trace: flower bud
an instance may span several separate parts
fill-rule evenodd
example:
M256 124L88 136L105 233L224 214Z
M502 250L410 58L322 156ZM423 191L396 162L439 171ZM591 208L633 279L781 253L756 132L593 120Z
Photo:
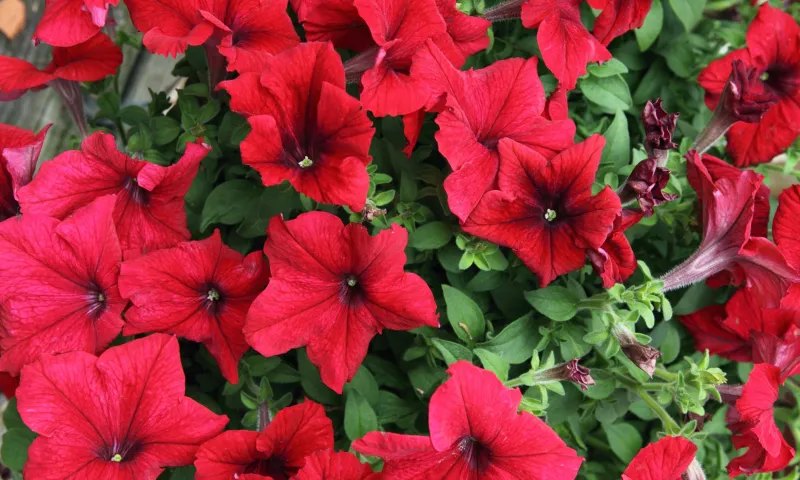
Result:
M706 480L706 477L702 468L702 467L696 458L694 458L688 468L683 474L680 480Z
M678 113L669 114L662 108L662 99L656 99L656 102L648 101L643 110L642 115L642 121L644 125L646 134L645 145L648 155L653 156L657 150L667 151L678 147L672 140L673 134L677 125Z
M674 200L678 195L663 192L670 178L670 170L659 166L657 158L650 158L637 164L619 192L620 200L624 203L636 199L645 217L652 216L654 207L661 204Z
M573 359L569 361L555 366L549 369L537 372L534 377L534 382L561 381L569 381L578 384L582 390L587 390L589 386L596 384L590 374L590 370L586 367L579 365L579 359Z
M657 358L661 356L661 352L653 347L641 343L630 330L624 327L618 327L614 329L614 334L617 339L624 354L635 364L652 378L655 371Z

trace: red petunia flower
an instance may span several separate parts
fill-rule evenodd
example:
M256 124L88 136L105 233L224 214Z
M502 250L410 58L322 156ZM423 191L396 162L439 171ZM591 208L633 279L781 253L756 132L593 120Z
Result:
M587 0L592 9L603 11L594 22L593 34L602 44L607 46L614 39L629 31L642 27L652 5L652 0Z
M490 41L487 30L491 27L491 22L485 19L468 15L460 11L457 7L457 0L436 0L437 9L445 21L447 28L447 35L454 45L463 55L463 59L459 62L454 62L454 66L459 68L463 65L467 58L476 53L488 48Z
M735 402L735 410L729 413L729 419L735 420L729 426L734 435L733 440L736 449L749 448L746 453L732 460L727 467L729 474L733 477L742 474L750 475L754 473L776 471L784 469L794 456L794 451L787 443L774 421L774 404L778 397L779 387L783 382L779 368L771 365L759 364L754 367L742 390L741 395Z
M635 271L638 265L636 258L628 240L624 233L627 229L638 223L643 216L640 212L625 209L614 220L613 229L600 248L587 250L587 254L595 271L602 279L604 288L610 288L617 283L624 283Z
M750 88L756 92L768 93L779 101L768 109L760 120L753 123L737 122L728 131L727 150L738 167L767 162L790 146L800 134L800 55L800 28L790 15L768 5L763 5L747 31L747 48L733 51L723 58L713 62L700 74L698 81L706 91L706 103L712 110L716 108L728 85L735 61L742 61L742 66L754 70L754 74L741 80L750 80Z
M481 70L462 72L456 69L430 40L416 57L412 76L424 80L433 93L430 104L440 103L443 97L446 107L435 119L440 128L436 135L440 151L454 171L444 182L450 208L460 220L465 222L486 191L496 188L497 176L502 163L497 148L501 139L509 138L534 149L549 159L572 144L576 126L569 120L549 121L542 116L545 105L544 90L536 72L537 59L511 59L497 62Z
M196 479L201 480L285 480L294 477L305 463L308 456L318 451L333 449L333 427L322 406L307 399L304 403L288 407L278 412L263 432L239 430L227 431L205 442L198 451L194 464L197 470Z
M219 86L230 92L232 109L248 117L252 130L241 145L243 162L260 172L264 186L276 185L287 180L300 192L320 202L348 206L355 211L363 210L370 182L366 168L370 161L369 148L374 131L370 121L357 100L347 94L342 62L330 43L304 43L265 61L264 74L246 73L234 80L224 82Z
M602 136L595 135L548 160L537 152L508 139L501 140L499 147L501 160L498 181L500 190L488 192L462 228L466 232L512 249L517 255L537 276L542 288L558 276L580 268L584 265L587 250L599 250L612 231L615 219L621 212L619 197L608 186L596 195L592 195L592 188L605 142Z
M797 219L800 218L800 186L793 185L782 192L779 197L779 204L774 217L773 226L773 236L778 247L790 265L796 269L800 269L800 224Z
M97 34L106 24L109 6L115 6L119 5L119 0L47 0L42 17L38 24L32 40L37 44L42 41L50 45L60 47L68 47L85 42Z
M122 296L131 300L134 304L126 313L125 335L153 332L171 333L198 342L203 342L217 361L224 377L232 384L238 383L238 362L249 347L242 332L247 311L255 297L265 289L269 272L261 252L255 252L245 257L222 243L219 231L215 230L211 237L202 241L183 243L173 248L158 251L124 262L121 267L119 286Z
M721 286L725 284L746 285L756 292L765 307L777 307L791 284L800 282L800 275L788 265L778 248L766 238L754 235L753 230L760 220L756 215L756 199L761 191L763 177L752 171L744 171L736 178L720 178L715 180L704 166L708 159L691 150L687 156L690 181L695 185L703 212L703 240L697 251L688 259L663 277L665 292L712 277L709 282L711 286Z
M746 287L736 292L725 306L719 305L712 305L690 315L679 317L680 321L691 333L695 342L695 349L701 352L707 350L711 353L739 362L755 362L762 363L755 358L756 340L755 334L765 334L773 337L789 339L790 334L793 338L794 311L763 307L757 293Z
M697 448L692 442L682 437L676 437L668 436L648 445L638 452L622 475L622 480L681 480L683 475L687 470L694 459Z
M431 398L429 409L430 437L425 437L373 432L354 442L353 449L365 455L378 456L386 461L383 471L384 477L395 480L461 478L543 478L574 479L583 460L560 439L558 435L543 422L532 414L518 411L522 396L519 390L506 388L494 374L460 360L447 370L451 377L436 390Z
M82 136L88 136L88 127L84 114L82 93L78 82L92 82L101 80L110 75L115 74L122 61L122 50L106 35L99 33L87 41L70 47L55 47L52 51L52 60L42 71L25 60L11 57L0 56L0 101L13 100L22 96L29 90L40 90L50 85L57 91L71 114Z
M299 22L303 25L308 41L320 42L331 41L336 48L347 49L361 52L375 46L369 28L364 20L360 17L353 0L304 0L301 8L295 8Z
M373 472L369 465L360 463L358 459L352 454L347 452L334 452L331 450L325 450L314 453L306 458L304 467L300 469L294 478L297 480L365 480L371 476Z
M112 348L98 357L80 351L54 356L46 355L22 370L21 384L17 392L18 408L23 421L34 431L40 434L30 447L24 472L25 478L58 479L69 478L122 480L133 479L155 480L165 468L190 465L200 444L222 431L228 421L227 417L215 414L197 402L185 396L185 379L181 365L178 342L174 337L156 334Z
M19 214L19 206L16 195L17 190L26 185L32 180L44 142L47 132L52 124L45 126L38 134L10 125L0 124L0 221Z
M0 223L0 299L4 322L0 331L0 370L16 375L23 366L36 360L41 354L80 351L99 353L121 332L123 322L120 315L126 303L119 295L117 284L121 254L112 216L115 198L107 195L79 210L70 218L61 222L54 218L29 214Z
M118 151L114 136L98 132L85 139L79 151L68 151L43 164L39 172L31 183L19 191L19 200L24 214L48 215L57 218L63 218L102 195L116 194L114 218L123 252L134 251L149 251L172 246L189 239L183 198L192 183L200 162L210 150L208 145L188 143L183 157L174 165L165 167L134 159Z
M378 117L410 114L423 108L429 99L429 90L425 81L411 74L412 60L416 52L430 39L438 41L453 63L463 63L463 56L447 33L447 26L437 7L436 0L355 0L355 6L369 28L376 46L367 50L347 62L345 69L348 78L360 78L362 87L361 100L365 108Z
M344 383L353 377L366 354L370 340L383 329L408 330L426 325L438 327L435 301L429 288L419 276L403 271L408 234L405 229L395 226L372 237L364 226L357 224L343 225L340 219L330 213L310 212L288 222L279 217L271 219L264 251L269 259L272 276L265 292L256 299L248 314L244 330L248 342L264 356L273 356L307 345L309 358L320 370L323 383L341 394Z
M215 60L218 52L227 59L227 71L261 71L265 59L299 43L299 39L286 12L288 0L126 0L132 22L137 29L144 33L143 43L151 53L173 57L184 52L188 46L205 46L212 76L221 74L216 69Z

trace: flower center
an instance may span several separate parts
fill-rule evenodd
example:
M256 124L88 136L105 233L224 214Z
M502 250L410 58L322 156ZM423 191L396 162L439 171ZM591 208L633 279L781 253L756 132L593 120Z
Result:
M356 286L358 282L356 278L353 276L351 275L346 277L346 282L349 287L351 287L351 288Z
M307 156L306 156L297 164L302 168L307 168L312 166L314 162Z
M263 459L260 459L253 462L248 465L243 473L247 473L256 474L269 477L275 480L287 480L292 472L288 472L284 460L280 456Z
M122 456L118 453L111 458L112 463L113 462L117 462L118 463L122 461Z
M549 209L547 209L544 215L545 220L549 222L551 222L557 218L557 214L555 210Z
M770 65L759 77L765 86L781 99L790 97L800 86L800 79L792 67L780 65Z
M87 314L93 318L97 318L105 311L107 298L101 289L99 285L92 283L88 289L87 301L89 305Z
M206 298L208 301L213 302L217 301L220 299L220 295L218 291L216 289L212 288L208 291Z
M123 186L130 196L131 200L138 205L148 205L150 198L150 192L140 186L137 179L133 177L127 177L124 182Z
M473 437L465 436L458 443L457 447L469 468L473 472L483 473L488 469L490 462L491 454L490 450Z

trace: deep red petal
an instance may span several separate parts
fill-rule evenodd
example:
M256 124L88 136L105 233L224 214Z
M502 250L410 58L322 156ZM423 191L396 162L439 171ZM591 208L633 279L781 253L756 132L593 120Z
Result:
M331 41L338 48L353 50L361 52L375 45L366 22L360 17L353 0L305 0L303 7L303 15L297 14L305 30L307 39L311 41Z
M53 47L53 60L46 70L54 76L64 80L82 82L89 82L98 81L110 75L115 74L122 61L122 51L107 35L100 33L84 42L70 47Z
M26 185L32 180L47 133L52 124L48 124L38 134L8 125L0 125L0 156L3 160L12 182L14 192Z
M8 96L6 98L0 97L0 101L9 101L21 97L28 89L45 86L49 82L57 78L49 73L42 72L29 62L21 59L10 57L0 56L0 94Z
M84 42L99 32L103 25L94 23L91 12L86 8L85 0L47 0L45 4L45 9L34 33L33 37L35 41L42 41L52 46L67 47Z
M333 425L326 415L323 406L307 399L303 403L286 408L278 412L267 428L257 439L257 447L260 452L281 458L287 472L295 473L304 463L307 456L317 451L333 449Z
M346 452L334 452L331 450L323 450L315 453L306 458L306 462L303 468L299 471L295 477L298 480L364 480L372 473L372 469L366 464L362 464L353 454Z
M676 437L668 436L649 444L636 455L622 475L623 480L680 480L694 459L697 448L692 442L682 437Z
M723 322L727 317L724 305L716 305L707 307L692 314L678 317L680 321L690 332L694 339L695 350L702 351L708 350L712 354L716 354L735 361L744 362L752 361L751 347L747 340L725 327Z
M614 39L627 32L642 26L649 11L652 5L652 0L590 0L589 3L594 9L602 9L602 13L597 18L594 24L593 35L598 38L603 45L607 45Z
M779 249L789 264L796 269L800 268L800 224L797 220L800 216L800 186L795 185L788 188L782 192L779 198L779 204L774 218L773 229L773 236Z
M137 29L145 34L143 40L149 51L156 54L176 56L184 52L189 45L195 46L203 44L214 32L214 25L202 18L199 12L203 7L204 3L199 0L129 0L125 3L130 13L132 22Z
M778 397L779 386L781 382L780 368L766 364L758 364L752 370L739 398L736 402L736 408L740 414L742 421L754 423L750 430L758 437L760 443L770 456L777 456L781 450L782 436L774 421L774 404Z
M256 449L256 444L259 433L254 431L238 430L224 432L201 445L197 453L194 465L197 469L196 480L229 480L233 478L241 478L246 469L254 462L269 457Z

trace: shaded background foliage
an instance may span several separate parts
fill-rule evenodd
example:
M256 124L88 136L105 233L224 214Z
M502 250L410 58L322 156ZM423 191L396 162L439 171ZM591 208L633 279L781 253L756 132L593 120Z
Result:
M187 78L173 106L166 93L153 91L146 105L126 102L117 77L86 86L93 126L116 131L130 152L156 164L169 165L178 159L187 142L201 138L212 147L185 199L192 238L206 238L218 227L226 244L244 254L261 249L268 219L281 213L289 219L304 211L325 210L350 220L368 222L376 232L398 222L410 231L407 269L422 276L436 295L442 329L423 328L410 332L386 332L372 341L368 357L341 397L326 387L303 350L268 359L250 351L241 362L239 384L225 383L212 356L199 344L180 342L189 396L231 419L228 429L256 427L258 406L266 401L274 412L305 397L321 402L335 425L337 448L347 449L352 441L373 430L426 433L427 401L444 378L447 365L461 359L472 361L508 380L581 356L597 384L583 392L574 384L556 382L524 388L523 408L540 415L585 459L579 479L617 478L640 448L653 440L663 427L653 408L634 391L644 374L619 352L619 345L610 337L602 311L610 308L627 320L664 355L654 400L675 420L681 432L699 441L698 457L710 479L726 478L725 465L735 454L724 420L725 408L702 395L710 380L702 373L719 366L731 383L745 382L751 365L734 363L718 358L704 359L673 315L687 314L727 298L729 292L698 285L660 297L647 282L687 258L699 243L695 193L686 182L685 151L711 116L695 77L710 61L745 44L746 27L757 9L737 0L655 0L643 27L614 41L609 48L615 60L592 66L569 95L570 116L578 127L577 141L599 132L607 141L595 187L620 186L636 163L646 158L640 114L646 101L660 96L667 111L680 113L676 136L681 152L672 152L667 166L674 172L667 190L681 195L626 232L642 266L627 284L608 295L589 267L560 277L548 289L537 289L536 279L511 252L462 233L448 209L442 183L450 168L435 147L433 115L427 116L417 148L409 159L402 152L405 142L400 118L376 118L368 206L378 212L374 218L314 202L287 185L263 188L258 173L241 163L238 146L250 130L246 121L228 108L224 94L212 95L206 87L207 65L202 48L192 48L174 65L173 76ZM480 68L506 58L538 56L536 35L517 20L493 24L490 48L469 58L466 67ZM20 472L34 434L22 424L12 401L4 414L3 463ZM794 181L798 152L793 148L775 162L757 167L769 180L775 197L785 183ZM796 401L777 407L776 416L790 426L787 439L800 434ZM129 53L141 48L139 36L123 21L117 39ZM498 2L462 0L461 10L478 13ZM193 478L193 466L167 471L162 478ZM557 82L540 61L540 74L548 94ZM594 13L583 4L583 22L591 29ZM57 151L78 146L76 138L63 138ZM3 104L1 119L20 105ZM789 12L800 19L800 5L789 5ZM356 96L357 85L347 87Z

